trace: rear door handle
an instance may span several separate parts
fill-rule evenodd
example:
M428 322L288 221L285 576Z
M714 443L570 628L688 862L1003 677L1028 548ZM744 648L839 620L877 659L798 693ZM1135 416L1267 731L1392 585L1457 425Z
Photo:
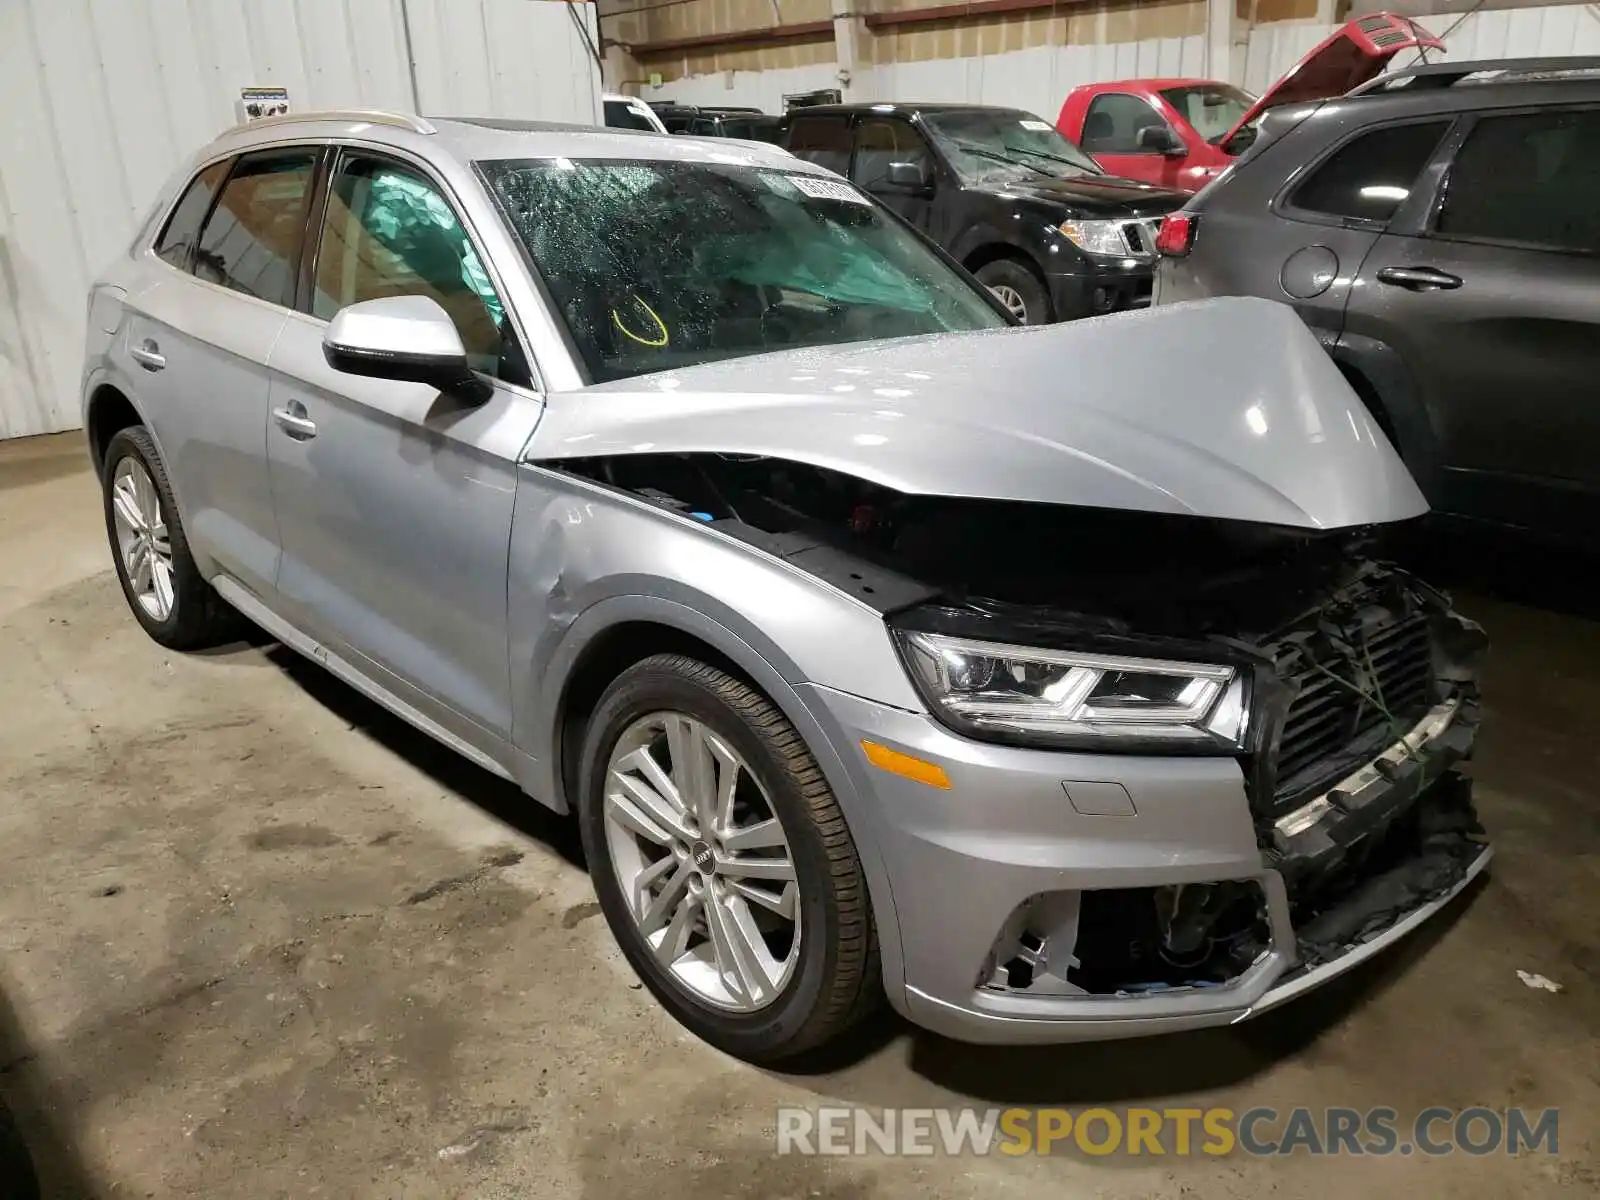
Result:
M152 340L146 339L142 344L130 348L129 355L147 371L155 372L164 369L166 365L166 360L159 350L157 343Z
M309 440L317 435L317 424L307 416L304 407L297 402L291 402L288 406L272 410L272 417L290 438L301 441Z
M1379 282L1413 291L1422 292L1437 290L1453 290L1461 287L1464 281L1458 276L1430 267L1387 267L1378 271L1376 277Z

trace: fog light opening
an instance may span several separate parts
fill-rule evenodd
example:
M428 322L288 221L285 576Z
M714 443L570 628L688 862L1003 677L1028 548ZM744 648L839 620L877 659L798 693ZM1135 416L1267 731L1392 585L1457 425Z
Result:
M1225 881L1152 888L1108 889L1040 894L1019 906L1003 928L980 974L979 985L991 990L1040 996L1124 996L1223 986L1235 980L1270 949L1271 940L1264 893L1256 881Z

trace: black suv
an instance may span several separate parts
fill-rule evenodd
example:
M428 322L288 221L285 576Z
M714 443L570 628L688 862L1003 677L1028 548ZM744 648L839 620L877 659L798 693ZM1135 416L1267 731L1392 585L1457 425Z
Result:
M760 109L744 107L711 107L663 102L650 104L669 133L708 136L745 137L743 133L724 132L718 127L721 120L733 118L749 119L766 116Z
M787 148L796 155L847 176L934 240L986 285L1020 319L1031 324L1102 313L1149 304L1157 228L1163 215L1183 204L1184 195L1109 175L1047 122L1025 111L991 107L922 104L812 106L790 113Z
M1600 529L1600 59L1571 58L1432 64L1385 75L1341 98L1268 112L1249 151L1223 176L1193 198L1162 232L1156 303L1225 294L1269 296L1292 304L1323 342L1398 449L1436 510L1597 543Z

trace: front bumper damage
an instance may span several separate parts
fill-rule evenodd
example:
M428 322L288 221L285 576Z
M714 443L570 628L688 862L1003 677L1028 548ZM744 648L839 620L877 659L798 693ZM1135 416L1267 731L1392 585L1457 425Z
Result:
M1491 855L1472 807L1469 764L1478 718L1476 675L1483 635L1430 592L1407 580L1433 630L1432 704L1401 730L1387 723L1356 761L1330 756L1341 773L1304 795L1305 774L1265 796L1272 774L1261 770L1295 697L1280 646L1258 651L1257 692L1264 743L1247 759L1084 754L975 742L947 730L931 718L814 687L815 706L881 817L875 837L887 861L905 972L903 987L889 986L897 1008L918 1024L963 1041L1037 1043L1113 1038L1230 1024L1269 1010L1354 968L1436 915L1484 869ZM945 766L951 787L938 789L869 768L859 747L865 739ZM1308 650L1305 638L1290 638L1290 659Z
M907 493L824 467L754 455L651 452L551 464L694 518L879 613L889 625L1022 646L1232 664L1249 687L1250 732L1235 754L1182 755L1064 748L970 738L920 711L830 687L808 672L794 684L847 774L835 782L856 838L882 863L873 913L898 975L884 980L892 1002L916 1023L967 1041L1049 1042L1126 1036L1241 1021L1348 970L1435 914L1489 859L1475 820L1466 770L1478 716L1477 676L1484 636L1425 585L1369 556L1384 531L1370 525L1319 531L1193 516ZM864 741L934 764L945 788L872 766Z

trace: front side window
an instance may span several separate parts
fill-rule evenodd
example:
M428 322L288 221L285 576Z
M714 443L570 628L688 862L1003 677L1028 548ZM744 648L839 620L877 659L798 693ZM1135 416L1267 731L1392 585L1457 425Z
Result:
M1450 170L1436 227L1439 234L1464 239L1521 243L1573 251L1600 253L1600 110L1554 110L1483 118L1473 127Z
M1334 217L1387 222L1405 200L1450 124L1447 120L1380 128L1355 138L1333 154L1293 191L1290 203L1296 208Z
M851 136L848 118L843 116L797 117L791 127L788 149L798 157L840 174L847 174L851 150Z
M890 163L903 162L919 165L928 173L932 170L931 152L920 134L908 122L892 119L870 119L862 122L857 129L853 178L863 187L869 189L879 188L885 183Z
M401 165L377 159L349 158L342 162L330 190L316 262L313 315L328 320L342 307L366 300L403 295L423 295L437 302L449 314L459 333L472 368L496 375L502 351L503 307L466 232L445 198L427 178Z
M1104 174L1100 167L1085 153L1059 133L1050 123L1024 111L990 109L931 113L923 121L965 184L1009 183L1040 176L1059 178Z
M228 173L231 161L226 159L203 169L190 184L174 209L154 248L156 255L171 265L183 270L189 269L191 254L198 243L201 224L210 208L212 200Z
M1103 93L1092 101L1086 116L1080 142L1081 149L1092 154L1110 153L1121 154L1151 154L1156 152L1139 145L1139 134L1143 129L1153 127L1171 128L1163 117L1143 98L1125 93Z
M493 161L479 164L503 212L544 281L592 378L605 381L754 353L881 338L996 327L1006 324L979 289L932 252L916 235L850 185L833 177L719 163L558 159Z
M1217 144L1239 123L1255 102L1250 95L1237 88L1222 83L1204 83L1161 90L1161 95L1184 120L1208 143Z
M278 304L292 304L295 274L316 161L316 153L310 150L246 155L239 160L202 231L194 256L193 271L197 276L239 292Z

